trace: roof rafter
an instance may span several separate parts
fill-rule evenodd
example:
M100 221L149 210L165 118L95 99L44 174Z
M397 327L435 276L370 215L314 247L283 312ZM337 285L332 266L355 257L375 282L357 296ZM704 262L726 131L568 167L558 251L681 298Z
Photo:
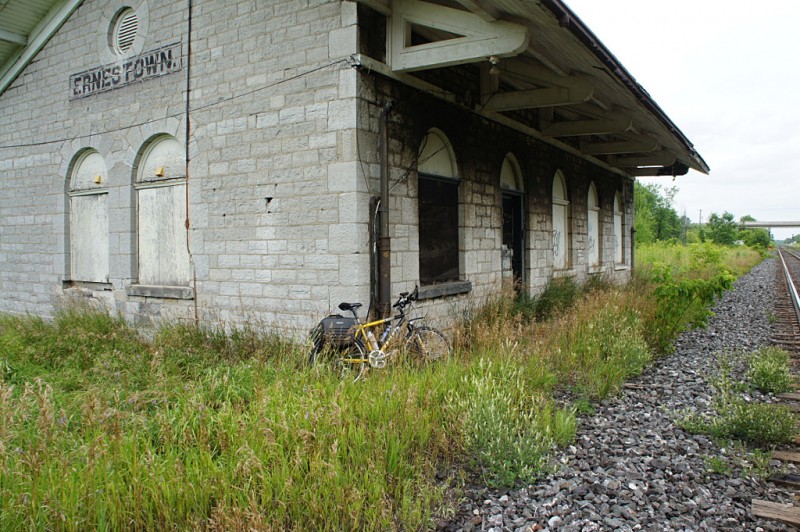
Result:
M485 1L479 0L455 0L460 4L480 17L487 22L493 22L499 20L500 16L499 10Z
M0 28L0 41L4 41L10 43L25 46L28 41L28 36L19 34Z
M610 112L606 112L601 114L596 118L590 118L574 120L567 120L551 123L542 128L542 134L551 137L584 136L589 135L620 134L628 131L634 126L631 118L621 113Z
M646 153L655 151L660 148L659 142L644 135L639 135L635 141L630 139L606 142L599 142L587 143L583 145L581 150L584 154L591 155L614 155L630 153Z
M582 87L552 87L492 94L484 105L486 110L492 112L498 112L521 109L527 109L579 104L587 101L593 96L593 88L589 85Z
M677 157L674 153L664 150L646 154L634 155L611 156L608 160L611 165L622 167L634 167L657 166L669 166L673 164L677 161Z

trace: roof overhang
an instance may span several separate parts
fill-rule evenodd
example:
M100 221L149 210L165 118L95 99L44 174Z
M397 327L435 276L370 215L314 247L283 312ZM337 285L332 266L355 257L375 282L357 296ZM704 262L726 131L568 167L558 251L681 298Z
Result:
M691 169L708 174L709 168L688 139L622 65L577 16L561 0L357 0L387 16L387 58L384 64L359 55L362 63L388 76L457 103L464 99L444 87L432 86L416 74L421 71L470 64L480 69L480 94L471 110L571 152L618 173L630 176L684 175ZM520 119L521 112L536 109L537 124Z
M74 11L84 0L7 0L0 3L0 95L5 91Z

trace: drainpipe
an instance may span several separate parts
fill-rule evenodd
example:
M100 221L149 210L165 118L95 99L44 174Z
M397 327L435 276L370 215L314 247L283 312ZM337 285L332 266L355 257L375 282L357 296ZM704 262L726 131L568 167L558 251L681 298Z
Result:
M190 231L190 203L189 199L190 177L190 143L191 133L190 110L191 78L192 36L192 18L193 4L192 0L188 0L187 5L188 12L187 19L187 45L186 68L185 136L185 204L186 214L185 223L187 252L190 260L192 275L193 302L194 320L196 327L199 323L198 302L197 279L197 275L191 248Z
M634 270L635 262L635 229L632 225L631 230L631 247L630 245L631 253L631 263L630 265L631 279L633 279Z
M378 315L387 316L391 313L391 248L389 232L389 139L388 130L389 116L394 102L388 101L381 110L379 125L380 159L380 202L379 206L380 224L380 235L377 242L378 252Z

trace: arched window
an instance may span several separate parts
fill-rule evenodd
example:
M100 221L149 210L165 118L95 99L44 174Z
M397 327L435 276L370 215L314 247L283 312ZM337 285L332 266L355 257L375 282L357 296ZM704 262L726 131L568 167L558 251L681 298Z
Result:
M161 135L146 143L138 162L135 187L137 198L138 284L161 286L188 286L190 281L190 266L185 225L186 213L186 193L184 148L173 136Z
M613 213L614 211L614 236L615 258L615 263L620 264L624 263L623 246L623 215L621 197L620 193L618 191L614 196Z
M459 263L459 215L458 192L459 182L455 157L449 141L445 135L437 129L432 129L427 134L420 147L418 165L419 258L420 282L424 285L459 280L460 276Z
M589 187L587 202L587 253L590 266L597 266L600 262L600 236L599 232L600 210L597 191L593 181Z
M571 243L569 227L569 205L566 182L563 174L560 170L557 171L553 180L552 195L553 253L554 269L566 269L569 265L569 254Z
M522 175L518 162L514 155L509 152L503 161L500 174L500 185L502 192L502 267L503 278L512 280L516 286L524 280L524 208L523 195L524 187Z
M109 279L109 235L107 169L103 157L94 149L87 149L76 155L69 177L69 229L70 281L107 283Z

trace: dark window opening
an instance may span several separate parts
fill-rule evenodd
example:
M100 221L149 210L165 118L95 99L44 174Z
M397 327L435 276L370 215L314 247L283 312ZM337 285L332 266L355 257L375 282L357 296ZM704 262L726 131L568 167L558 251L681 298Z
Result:
M515 283L520 283L523 279L524 234L522 196L518 194L503 193L503 207L502 211L503 219L503 246L511 252L511 266Z
M426 285L459 280L458 203L458 181L433 178L420 175L419 180L419 239L420 283Z

